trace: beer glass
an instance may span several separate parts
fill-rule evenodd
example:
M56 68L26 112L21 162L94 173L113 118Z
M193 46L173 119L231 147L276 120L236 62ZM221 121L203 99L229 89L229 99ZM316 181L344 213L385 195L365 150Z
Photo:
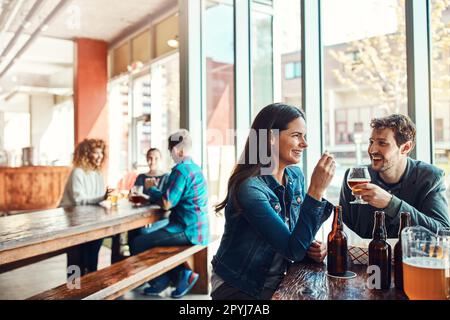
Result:
M367 167L363 166L365 167L357 167L351 168L347 177L347 183L349 187L352 191L356 191L355 186L359 184L369 183L371 180L371 178ZM368 204L368 202L364 201L361 196L357 195L355 195L355 200L350 202L350 204Z
M115 190L113 191L112 191L109 197L111 204L111 206L116 206L118 205L119 193Z
M441 232L441 235L433 233L427 229L421 226L407 227L402 231L403 269L404 290L409 299L414 300L444 300L449 299L450 281L450 235Z

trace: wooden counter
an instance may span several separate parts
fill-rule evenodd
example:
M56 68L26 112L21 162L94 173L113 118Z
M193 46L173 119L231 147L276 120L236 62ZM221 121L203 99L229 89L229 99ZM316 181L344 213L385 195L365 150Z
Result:
M5 168L0 167L0 212L7 212L25 210L40 210L56 208L62 196L66 181L70 173L71 167L37 166L27 166L29 167Z

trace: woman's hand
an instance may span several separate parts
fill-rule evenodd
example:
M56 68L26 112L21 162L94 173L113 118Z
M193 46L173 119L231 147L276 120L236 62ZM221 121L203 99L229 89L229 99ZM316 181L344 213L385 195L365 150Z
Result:
M155 186L158 186L159 180L160 179L152 178L146 178L145 181L145 189L148 189Z
M109 196L114 190L115 189L109 188L107 187L106 191L104 195L104 200L106 200Z
M318 263L322 263L325 258L327 254L327 249L325 244L317 240L314 240L311 245L307 252L308 257L309 257L313 260Z
M322 156L315 168L312 174L311 179L310 185L308 190L308 194L312 197L320 201L322 200L322 196L326 189L330 184L335 172L335 162L332 156L326 152Z

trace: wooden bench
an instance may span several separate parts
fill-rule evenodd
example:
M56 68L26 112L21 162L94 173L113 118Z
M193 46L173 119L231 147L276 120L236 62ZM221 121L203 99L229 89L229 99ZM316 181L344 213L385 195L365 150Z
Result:
M194 271L200 275L199 279L191 292L201 294L208 294L209 290L208 253L208 245L193 245L189 246L157 247L146 251L138 255L127 258L110 266L92 273L85 275L80 278L80 289L69 289L67 284L49 290L29 298L28 300L95 300L106 299L111 300L121 296L125 293L166 272L183 263L188 262ZM217 240L215 237L210 244Z

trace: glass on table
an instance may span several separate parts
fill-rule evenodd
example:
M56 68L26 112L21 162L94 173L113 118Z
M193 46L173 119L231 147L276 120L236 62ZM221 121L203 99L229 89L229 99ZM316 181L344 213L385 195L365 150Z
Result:
M367 167L363 166L364 167L355 167L351 168L347 177L347 183L352 192L356 191L360 191L360 189L358 189L354 188L358 185L368 183L371 181L371 178ZM368 204L368 202L364 201L360 195L355 195L355 200L350 202L350 204Z
M120 195L117 190L113 190L110 194L109 197L109 201L110 199L111 206L117 206L118 204L119 197Z
M137 206L146 202L149 200L149 196L148 196L143 193L144 187L142 186L133 186L131 190L131 191L129 199L133 204Z
M402 239L403 263L404 291L410 300L450 300L450 236L445 235L446 230L441 230L440 235L431 232L426 228L419 226L405 228L401 233Z

